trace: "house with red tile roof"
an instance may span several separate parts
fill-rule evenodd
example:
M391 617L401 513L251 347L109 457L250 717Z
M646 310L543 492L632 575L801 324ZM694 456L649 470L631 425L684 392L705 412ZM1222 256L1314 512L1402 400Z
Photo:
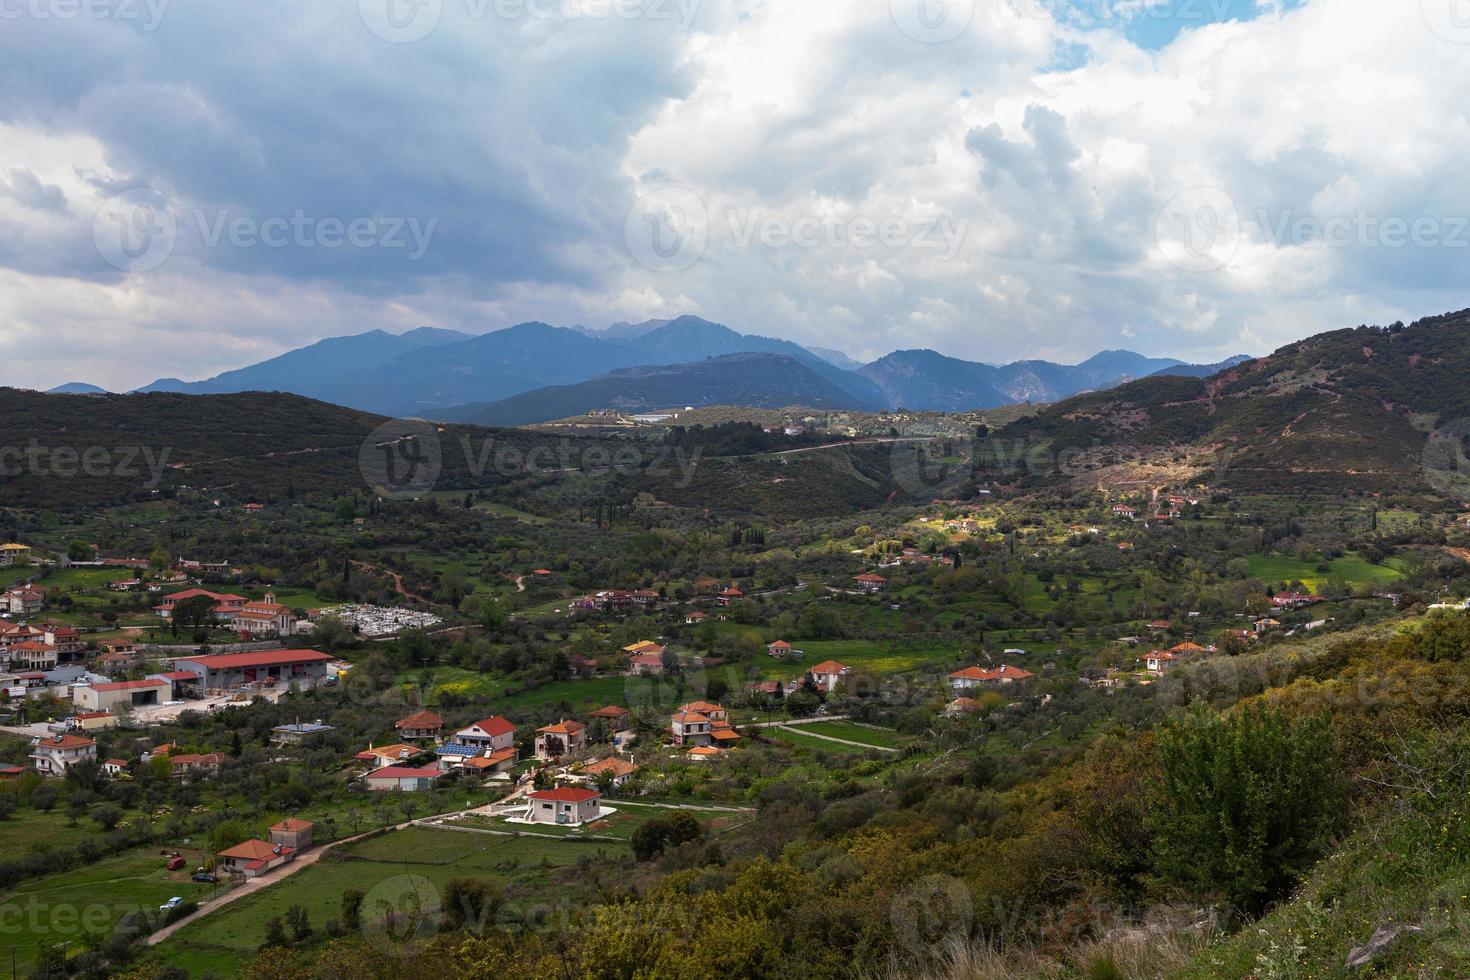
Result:
M256 839L252 839L220 852L217 856L219 867L226 872L250 878L258 877L294 859L296 853L293 848Z
M213 609L215 616L227 622L250 601L247 597L231 594L221 594L200 588L193 588L162 597L159 604L153 609L160 618L171 619L173 609L179 602L199 596L207 596L213 600Z
M815 687L820 691L830 693L836 690L853 671L851 667L834 660L828 660L814 666L808 671Z
M1156 650L1149 653L1142 659L1146 670L1151 673L1160 674L1166 671L1180 660L1180 656L1172 652L1164 650Z
M481 755L461 759L453 767L484 777L492 776L509 771L515 767L519 756L518 749L509 748L489 752Z
M9 658L9 666L11 670L26 671L45 671L54 669L59 663L59 649L53 645L33 640L29 640L8 645L5 650Z
M394 722L400 738L408 740L437 740L442 733L444 722L442 717L433 712L424 710Z
M742 599L744 594L734 582L729 587L719 592L717 598L722 606L728 606Z
M621 787L635 775L639 767L632 762L616 756L612 756L587 765L578 770L578 775L587 777L594 780L605 772L611 779L611 785L615 788Z
M14 615L27 616L40 612L44 608L46 595L43 590L30 586L21 586L9 590L0 595L0 611L5 611Z
M296 618L290 608L277 602L274 592L268 591L262 600L245 602L233 615L230 620L233 628L246 635L289 636L295 632Z
M62 776L69 766L84 762L95 762L97 757L97 743L91 739L73 734L55 734L35 737L32 742L29 758L34 768L43 776Z
M527 822L555 824L574 826L599 819L602 815L601 794L597 790L583 787L563 786L554 789L537 791L528 794Z
M1008 665L996 668L967 667L947 675L952 687L957 693L971 690L976 687L991 687L1008 685L1029 680L1034 677L1033 673Z
M423 749L412 745L401 743L375 747L371 746L362 752L357 753L354 757L357 761L363 762L375 769L399 764L419 754Z
M609 705L590 712L589 717L600 720L613 732L625 731L629 726L630 713L627 708L615 705Z
M872 573L865 573L854 577L854 581L860 590L870 593L877 593L882 591L887 587L888 581L885 577Z
M629 658L627 673L631 676L663 674L664 669L663 659L661 655L651 654L638 654Z
M493 751L513 747L515 740L515 725L501 716L492 716L457 731L454 736L455 743Z
M586 727L579 722L564 720L556 724L537 729L535 740L535 757L543 761L550 761L579 752L585 747L586 737Z

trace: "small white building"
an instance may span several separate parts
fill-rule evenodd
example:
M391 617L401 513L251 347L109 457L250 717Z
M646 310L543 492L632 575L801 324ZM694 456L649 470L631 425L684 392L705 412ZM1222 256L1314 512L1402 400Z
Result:
M602 815L600 804L601 794L594 789L565 786L554 789L538 791L528 794L529 807L526 818L529 823L551 823L573 826L599 819Z

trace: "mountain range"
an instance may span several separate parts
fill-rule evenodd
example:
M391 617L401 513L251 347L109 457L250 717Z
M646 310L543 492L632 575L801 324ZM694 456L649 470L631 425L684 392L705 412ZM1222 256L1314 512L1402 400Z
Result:
M736 331L694 316L614 324L602 330L529 322L477 336L425 326L398 336L379 331L329 339L198 382L164 377L138 390L145 393L218 394L278 390L384 415L458 419L478 417L538 422L561 415L537 416L598 397L622 398L588 407L709 405L740 395L757 399L760 406L800 405L868 410L899 408L951 411L991 408L1020 401L1049 402L1167 370L1195 370L1174 359L1147 357L1127 351L1106 351L1076 366L1033 360L997 366L953 358L928 350L897 351L864 366L834 349L809 349L789 341ZM750 376L765 362L737 359L721 364L739 376L719 378L703 362L738 354L770 354L796 364L768 362L774 373L765 380ZM562 389L537 398L520 398L543 389ZM669 400L660 401L654 383L665 386ZM657 373L621 373L643 368L664 368ZM493 412L491 405L518 399Z
M1081 467L1066 475L1056 468L1035 472L1035 480L1070 479L1129 488L1203 483L1228 489L1373 494L1431 493L1455 501L1470 498L1470 320L1470 309L1405 326L1351 328L1317 335L1203 378L1178 373L1153 375L1106 390L1076 395L990 432L991 444L1031 460L1035 448L1060 461L1080 452ZM46 466L0 476L0 491L19 506L87 506L110 499L148 499L155 489L289 497L291 492L344 493L362 485L362 448L383 417L286 393L55 395L0 388L0 425L16 442L48 447L100 446L122 454L102 475L70 479ZM826 380L808 361L781 353L739 353L688 363L620 368L589 381L539 390L460 410L465 422L503 423L624 402L629 409L689 405L701 395L732 403L774 405L795 388L826 405L852 404L853 394ZM782 482L787 505L798 510L819 497L829 506L875 506L898 486L911 493L916 482L895 477L892 447L857 443L786 459L724 460L700 470L683 490L666 474L638 473L627 479L666 500L697 505L718 498L755 512L771 501L756 489ZM527 428L491 432L447 421L436 429L443 451L443 487L467 490L517 478L484 472L471 448L489 439L527 448L547 438ZM992 469L989 458L969 479L998 488L1032 481L1030 470ZM1087 370L1115 371L1137 362L1108 356ZM920 363L974 380L954 365L931 365L933 354ZM600 443L595 437L572 437L576 445Z

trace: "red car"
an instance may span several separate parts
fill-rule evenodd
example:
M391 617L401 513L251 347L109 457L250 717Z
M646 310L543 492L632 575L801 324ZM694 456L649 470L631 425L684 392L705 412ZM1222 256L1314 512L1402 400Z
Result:
M170 859L167 863L167 870L174 871L184 868L187 862L185 858L181 856L177 856Z

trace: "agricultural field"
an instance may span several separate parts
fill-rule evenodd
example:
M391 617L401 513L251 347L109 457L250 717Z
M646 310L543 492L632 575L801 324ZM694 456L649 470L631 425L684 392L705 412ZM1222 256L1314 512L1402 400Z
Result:
M1393 558L1380 565L1373 564L1358 556L1347 556L1322 563L1316 563L1282 555L1251 555L1248 560L1251 575L1269 584L1276 584L1299 580L1310 589L1317 590L1330 579L1342 579L1353 587L1360 588L1376 584L1386 586L1403 577L1402 562ZM1319 568L1320 564L1326 564L1326 571Z
M305 909L314 928L320 933L328 920L340 916L342 894L353 887L367 893L361 909L365 930L382 932L385 910L403 911L415 895L428 906L436 905L440 889L450 878L470 876L494 881L505 890L507 906L499 920L508 921L537 907L549 907L554 914L567 915L596 887L585 869L590 861L609 869L620 845L603 842L578 842L412 827L341 847L341 853L327 852L311 865L262 890L229 904L185 927L157 948L159 959L195 973L208 969L223 977L238 971L264 941L266 920L298 905Z
M126 854L102 858L90 866L24 882L0 896L0 914L6 935L3 945L12 947L22 970L34 962L40 948L67 942L75 943L90 934L106 933L124 913L142 912L156 923L159 906L177 896L190 903L204 900L216 891L215 886L191 882L189 876L205 857L202 851L181 850L187 861L183 870L172 872L165 870L166 857L153 848L142 848Z
M807 732L883 748L898 748L911 743L915 740L903 736L891 729L839 720L804 723L793 727L797 732Z

